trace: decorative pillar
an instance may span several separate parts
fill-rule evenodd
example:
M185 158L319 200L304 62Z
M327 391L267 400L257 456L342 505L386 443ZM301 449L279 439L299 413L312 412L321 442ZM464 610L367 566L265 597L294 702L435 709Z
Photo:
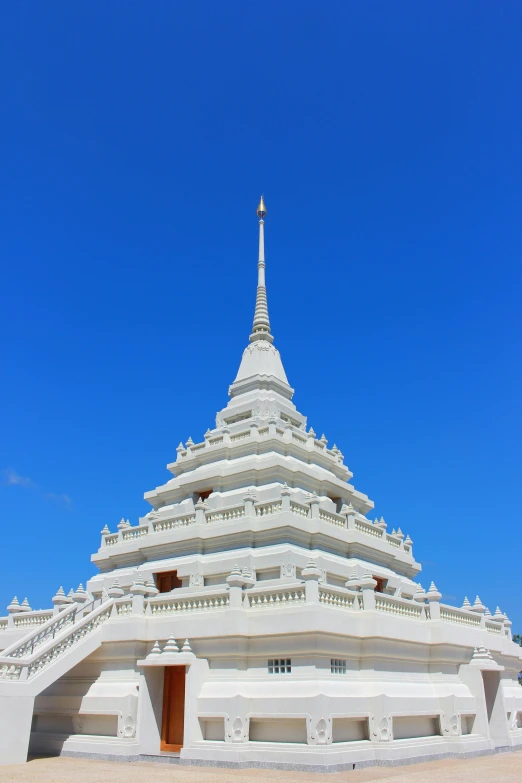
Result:
M207 503L200 498L194 506L195 510L196 522L197 525L202 525L206 524L206 518L205 513L208 508Z
M245 495L243 499L245 506L245 517L255 517L255 509L254 505L257 499L257 496L254 488L250 488Z
M231 445L230 434L230 429L228 426L224 426L221 431L223 436L223 445L225 446L229 446Z
M285 481L281 489L282 509L283 512L290 512L291 507L290 504L291 491Z
M319 506L320 502L319 498L315 492L311 495L310 495L306 502L307 502L310 508L310 517L313 519L319 519Z
M442 595L437 589L433 581L432 581L429 589L426 595L426 599L429 603L430 615L430 620L440 620L440 602Z
M127 528L127 524L122 516L122 518L120 521L117 526L118 534L118 540L119 542L123 541L123 530Z
M21 612L20 604L16 595L11 602L7 607L8 615L8 628L14 627L14 614Z
M346 522L345 523L347 529L355 529L355 520L356 510L350 502L348 505L344 504L343 505L341 510L341 514L345 517Z
M376 606L375 601L375 588L377 585L377 581L373 578L372 573L366 572L359 581L359 586L362 592L363 604L364 611L375 610Z
M230 607L232 609L238 609L242 608L242 600L243 586L245 583L245 579L238 565L235 565L232 571L226 580L229 585Z
M480 627L485 629L485 610L486 608L481 601L480 597L477 595L474 603L472 607L472 611L481 615L480 620Z
M54 606L53 615L58 614L65 604L71 603L65 594L62 585L60 587L55 595L52 599L52 602Z
M315 448L315 442L316 434L312 427L307 434L307 440L306 445L307 449L311 451Z
M145 584L140 574L131 587L130 592L132 595L132 615L143 615L145 606L145 596L149 593L149 589Z
M382 516L380 520L375 520L374 524L381 529L382 533L382 537L385 541L386 540L387 534L387 525L383 517Z
M319 581L322 574L321 569L318 568L314 560L310 559L301 573L301 577L305 582L305 597L306 603L319 603Z
M99 546L103 547L107 545L106 544L105 536L110 534L110 531L107 524L105 524L105 525L101 532L101 545Z

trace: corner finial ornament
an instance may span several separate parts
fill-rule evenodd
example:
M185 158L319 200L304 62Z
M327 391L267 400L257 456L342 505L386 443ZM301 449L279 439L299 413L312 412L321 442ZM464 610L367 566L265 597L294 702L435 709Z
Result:
M261 220L263 219L267 212L266 207L264 203L263 195L261 195L259 204L257 208L256 213Z

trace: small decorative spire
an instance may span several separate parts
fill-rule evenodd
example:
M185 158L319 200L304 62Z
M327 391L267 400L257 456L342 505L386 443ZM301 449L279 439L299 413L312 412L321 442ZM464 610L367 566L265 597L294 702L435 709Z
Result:
M485 609L485 607L482 603L480 597L477 595L472 608L473 610L474 611L480 613L484 613Z
M159 594L159 590L156 586L152 577L146 582L146 587L148 591L148 595L153 597Z
M257 210L257 214L259 218L259 247L258 270L258 280L255 309L252 332L250 336L250 342L254 342L258 340L264 340L269 342L273 342L273 337L270 331L270 323L268 311L266 291L265 272L264 241L264 218L266 214L266 209L262 195Z
M15 595L11 602L7 607L7 610L9 614L11 614L16 613L20 611L20 604L18 599Z
M313 428L311 426L308 433L308 434L310 437L315 438L316 436L316 434Z
M192 651L188 638L186 638L182 647L181 650L182 653L191 653Z
M108 596L112 598L118 598L124 596L124 591L121 587L118 578L116 578L111 587L107 591Z
M466 597L465 597L463 602L462 609L466 610L470 610L471 608L471 604L468 598Z
M110 533L109 527L106 523L105 525L101 532L102 535L106 535Z
M149 656L161 655L161 648L160 648L158 640L156 640L149 654Z
M174 636L171 634L164 648L163 649L163 653L179 653L179 649L176 643Z
M320 439L320 442L326 446L328 442L328 441L324 433L323 433Z
M186 446L189 447L193 446L195 444L190 436L189 437L186 442Z
M25 597L21 605L20 610L21 611L32 611L31 607L30 606L27 597Z

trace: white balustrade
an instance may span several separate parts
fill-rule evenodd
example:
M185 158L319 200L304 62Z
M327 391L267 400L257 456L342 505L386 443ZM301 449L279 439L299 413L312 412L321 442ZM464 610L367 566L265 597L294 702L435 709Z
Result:
M173 596L151 599L148 603L152 615L156 616L169 615L181 612L193 612L226 609L230 604L228 591L219 591L221 592L206 593L183 596Z
M252 431L248 430L236 434L231 436L230 438L231 442L236 442L242 440L247 439L251 437L251 432Z
M309 516L309 507L292 501L290 504L290 508L291 512L301 517L305 518Z
M53 609L49 609L45 610L41 610L37 612L29 612L18 615L14 615L13 620L13 624L15 628L26 628L34 626L40 626L47 622L53 615L54 611Z
M167 520L161 520L153 522L154 532L162 532L169 530L187 526L195 524L196 520L195 514Z
M127 600L120 603L119 601L116 605L116 611L118 616L126 616L132 614L132 600Z
M503 626L494 621L486 620L485 623L486 630L490 633L498 635L503 635Z
M94 609L85 617L75 620L75 615L78 608L76 604L69 606L46 623L44 627L7 648L0 657L0 679L17 680L23 676L25 670L25 679L30 679L83 640L110 618L114 601L110 600Z
M282 509L282 501L275 501L273 502L265 503L261 505L256 505L255 510L256 516L264 516L276 513L279 513Z
M243 505L226 509L222 509L206 513L206 519L207 523L211 523L222 522L244 517L245 515L245 507Z
M481 623L480 615L476 613L471 612L450 606L441 604L440 607L440 619L447 622L474 627L480 627Z
M374 525L370 522L364 522L358 519L355 519L355 529L364 534L377 538L382 539L382 530Z
M424 606L420 604L397 598L377 593L375 595L375 602L376 610L383 612L416 619L425 619L425 613Z
M0 631L5 630L8 628L8 619L6 618L0 618Z
M345 518L340 515L320 509L319 510L319 518L324 521L337 526L341 528L345 528L346 524Z
M305 590L303 585L295 588L278 588L255 589L247 591L247 596L250 608L279 608L279 607L299 604L305 602Z
M105 544L106 546L110 546L114 545L118 543L118 534L117 533L115 534L106 535L105 538Z
M192 453L200 450L205 448L206 446L206 442L201 442L203 443L195 444L191 447L190 446L190 450Z
M321 585L319 587L319 602L325 605L345 609L354 609L357 596L354 593L350 593L341 589L336 589L329 586Z
M136 539L148 535L149 532L148 525L142 525L144 526L139 526L125 530L123 532L122 538L124 541Z
M32 654L36 648L51 641L66 628L74 624L75 616L78 606L75 604L70 604L58 614L50 618L39 628L4 650L2 656L13 658L22 658Z

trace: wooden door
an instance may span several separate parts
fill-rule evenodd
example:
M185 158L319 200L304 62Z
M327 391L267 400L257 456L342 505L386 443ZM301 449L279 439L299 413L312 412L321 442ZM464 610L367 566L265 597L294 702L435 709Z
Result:
M182 582L177 575L177 571L172 571L170 572L164 572L156 575L156 585L160 593L169 593L174 589L182 586Z
M183 746L185 702L185 682L186 670L185 666L165 666L161 741L160 750L178 752Z

